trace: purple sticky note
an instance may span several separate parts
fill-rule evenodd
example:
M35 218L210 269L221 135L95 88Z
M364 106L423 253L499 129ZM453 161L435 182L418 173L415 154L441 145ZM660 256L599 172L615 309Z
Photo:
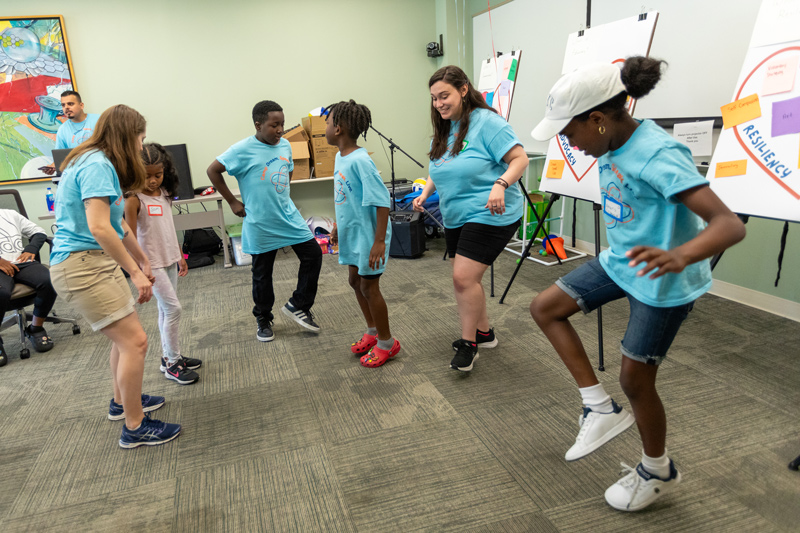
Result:
M773 102L772 113L772 137L789 134L800 133L800 97L789 99L777 102Z

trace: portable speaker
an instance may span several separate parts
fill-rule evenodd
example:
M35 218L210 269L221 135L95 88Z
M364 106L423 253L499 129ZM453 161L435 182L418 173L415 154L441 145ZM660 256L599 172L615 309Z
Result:
M425 250L425 233L422 213L405 211L391 212L390 217L392 232L389 255L396 258L416 258L421 256Z

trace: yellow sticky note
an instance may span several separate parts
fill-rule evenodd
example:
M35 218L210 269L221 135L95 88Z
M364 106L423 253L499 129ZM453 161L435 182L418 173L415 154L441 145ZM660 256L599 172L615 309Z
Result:
M747 164L747 160L736 160L738 161L721 162L716 165L715 177L719 178L722 177L726 177L737 176L746 174Z
M761 111L759 99L757 94L753 94L721 107L724 129L726 129L752 120L761 116Z
M561 179L563 172L565 164L565 160L556 160L554 159L549 162L545 176L546 178L555 179Z

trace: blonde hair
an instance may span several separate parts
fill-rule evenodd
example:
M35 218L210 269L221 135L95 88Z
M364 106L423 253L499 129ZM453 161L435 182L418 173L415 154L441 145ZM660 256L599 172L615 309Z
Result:
M122 190L126 192L139 190L143 188L146 172L142 159L138 142L138 137L145 132L146 122L143 116L131 107L120 104L112 107L103 112L98 120L93 133L89 139L71 151L61 166L62 171L86 153L96 150L102 151L110 161L116 170Z

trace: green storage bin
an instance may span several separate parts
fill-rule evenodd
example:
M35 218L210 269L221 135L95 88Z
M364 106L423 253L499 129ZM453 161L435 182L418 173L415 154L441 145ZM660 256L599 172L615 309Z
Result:
M526 201L527 217L528 222L525 228L521 226L518 231L518 237L523 240L523 229L525 232L525 239L528 240L534 238L533 233L537 225L536 218L530 205ZM542 193L537 192L529 193L529 196L532 200L537 214L540 219L544 214L547 204ZM546 222L535 238L545 238L549 233L549 222Z

